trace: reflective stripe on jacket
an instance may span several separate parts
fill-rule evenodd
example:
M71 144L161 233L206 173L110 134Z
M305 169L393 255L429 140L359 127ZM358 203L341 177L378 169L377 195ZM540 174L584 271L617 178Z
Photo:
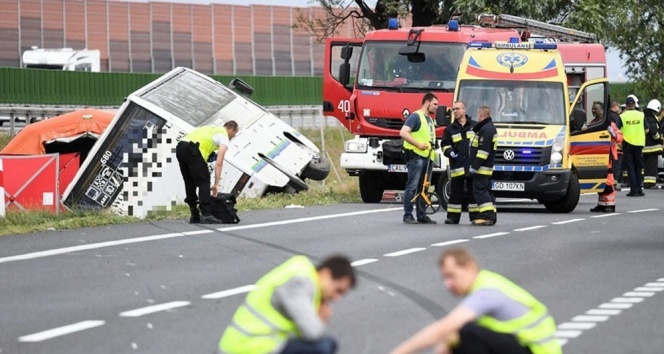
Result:
M495 153L498 137L497 131L490 117L486 117L483 121L478 123L473 129L475 135L471 141L470 155L471 163L471 167L477 171L477 174L488 176L492 175L495 157Z
M434 126L433 121L424 114L421 110L418 110L414 113L417 113L420 119L420 128L416 131L411 131L411 134L415 140L422 143L427 142L430 144L430 148L433 149L434 147L435 137ZM418 155L426 158L429 157L433 161L435 161L435 153L429 153L429 150L422 150L414 146L404 139L404 148L412 151Z
M217 126L204 126L196 128L186 135L182 140L188 142L199 143L199 149L205 161L207 161L212 152L216 151L218 147L214 144L213 136L217 134L222 134L228 137L228 134L226 128Z
M643 150L643 154L661 154L663 150L661 135L659 131L659 123L656 116L654 111L647 109L644 115L645 117L646 123L649 128L647 134L646 132L645 145Z
M475 135L475 133L472 129L477 124L468 116L466 116L466 124L463 126L456 120L445 128L441 142L441 147L444 155L449 158L450 169L452 178L465 176L470 165L470 143ZM453 151L457 154L457 158L451 158L449 154Z
M549 314L546 306L526 291L501 275L485 270L481 270L478 275L471 289L471 293L483 288L490 288L498 290L511 299L522 304L530 310L520 317L506 321L501 321L489 316L482 316L477 320L477 324L494 332L513 334L521 345L529 348L533 354L561 354L562 350L557 338L555 337L556 327L554 320Z
M295 323L272 306L271 301L275 288L285 283L294 276L307 276L315 285L315 293L312 305L318 313L321 301L320 285L317 272L313 264L304 256L294 256L262 277L256 284L256 289L252 290L247 296L244 303L240 305L234 315L231 323L224 332L219 343L219 349L220 353L235 354L253 353L257 354L272 353L278 349L283 349L282 344L290 338L299 336L299 331Z
M642 112L635 110L627 110L621 114L621 118L622 124L621 131L623 132L624 140L625 141L634 146L639 146L643 147L645 144L645 128L644 115Z

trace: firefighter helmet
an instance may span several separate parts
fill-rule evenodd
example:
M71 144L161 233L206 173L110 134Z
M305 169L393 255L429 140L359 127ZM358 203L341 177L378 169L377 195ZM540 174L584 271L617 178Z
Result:
M656 112L659 112L661 109L661 104L659 100L655 99L654 99L648 102L647 109L650 109Z

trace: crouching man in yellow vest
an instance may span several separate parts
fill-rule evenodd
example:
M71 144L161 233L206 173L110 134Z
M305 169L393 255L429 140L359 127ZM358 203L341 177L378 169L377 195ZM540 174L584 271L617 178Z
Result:
M465 297L461 304L440 320L426 327L393 350L391 354L414 353L427 348L436 347L436 353L460 353L561 354L562 350L555 334L556 326L546 307L529 293L501 275L485 270L480 270L473 257L465 249L457 248L445 251L439 260L439 266L446 286L451 293Z
M271 353L292 354L299 353L322 354L331 354L336 352L337 346L336 342L332 337L324 335L324 328L332 313L329 304L339 299L356 284L356 276L349 260L342 256L332 256L324 260L316 267L304 256L295 256L260 278L256 284L256 288L249 293L244 302L236 311L231 322L225 330L219 343L219 353L228 354L264 354Z

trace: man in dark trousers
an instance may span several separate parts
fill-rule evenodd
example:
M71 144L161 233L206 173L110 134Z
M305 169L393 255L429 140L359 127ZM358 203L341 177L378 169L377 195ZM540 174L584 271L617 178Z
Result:
M211 196L216 197L218 193L218 189L225 155L229 145L229 141L235 136L238 130L237 122L231 120L225 123L223 127L215 126L205 126L196 128L186 135L178 144L176 150L176 155L184 181L186 194L185 202L189 205L191 214L189 223L219 224L223 222L211 214L210 206L211 202ZM215 164L214 184L210 186L210 175L207 162L212 152L218 152ZM200 213L198 206L200 204Z
M430 115L435 113L438 106L438 99L433 93L428 93L423 96L421 108L409 116L400 131L400 136L404 140L403 146L407 156L407 163L408 175L404 195L404 211L403 222L407 224L436 224L436 221L430 219L426 214L426 205L423 199L418 197L416 202L417 210L417 220L412 216L413 208L413 204L412 200L419 192L422 188L425 174L430 176L436 156L433 150L435 145L435 124Z
M644 189L657 189L658 163L658 158L663 152L661 136L659 130L659 116L662 109L660 101L656 99L649 101L649 102L644 111L645 118L648 129L643 150L644 170Z
M469 354L491 353L510 354L563 354L556 335L556 325L545 305L524 289L503 276L485 269L481 269L472 255L464 249L454 248L445 251L439 259L438 266L446 287L454 295L463 297L462 302L444 317L427 326L395 348L390 354L403 354L418 353L427 348L435 348L434 353Z
M642 178L643 156L642 152L645 142L646 131L647 127L645 121L644 114L636 109L636 101L631 95L626 98L626 111L621 114L621 124L620 128L623 134L623 156L629 180L630 190L626 195L630 197L639 196L645 196L642 187Z
M490 108L484 105L478 108L478 123L473 129L475 135L471 141L470 156L471 163L469 173L472 177L473 193L475 201L479 208L477 217L472 221L472 225L486 226L490 226L495 224L497 220L495 204L495 198L492 192L490 183L493 170L497 140L497 131L492 121Z
M478 206L474 201L472 190L472 178L468 175L470 164L470 157L469 159L470 148L469 144L475 134L473 127L477 124L466 113L466 107L464 102L460 101L455 101L452 109L454 119L452 123L446 127L441 143L442 152L449 159L450 169L450 185L451 189L450 198L447 205L447 218L444 224L458 224L460 220L462 209L464 202L468 205L469 216L471 223L475 218L478 211Z

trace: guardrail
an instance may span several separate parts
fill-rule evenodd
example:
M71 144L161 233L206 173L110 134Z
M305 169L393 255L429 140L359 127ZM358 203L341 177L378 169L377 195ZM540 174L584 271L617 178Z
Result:
M37 121L46 119L79 109L86 108L92 108L111 111L117 110L120 106L83 106L69 105L65 106L47 105L20 105L0 104L0 122L2 122L2 129L7 130L13 135L19 131L23 125L17 123L22 123L29 124ZM288 124L297 129L304 128L315 128L331 126L335 127L339 126L339 122L335 119L323 115L321 105L282 105L278 106L265 106L266 109Z

